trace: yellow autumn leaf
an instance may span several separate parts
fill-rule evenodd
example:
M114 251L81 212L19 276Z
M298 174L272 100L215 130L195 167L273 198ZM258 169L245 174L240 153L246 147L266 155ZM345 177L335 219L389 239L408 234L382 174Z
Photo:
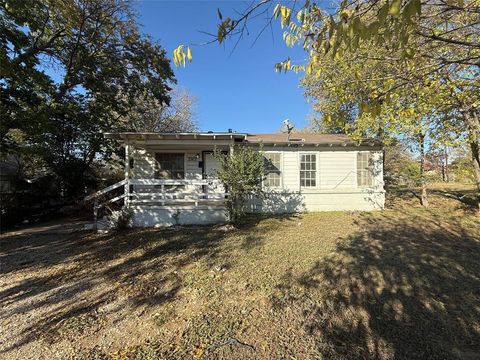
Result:
M399 15L401 10L402 4L402 0L393 0L391 4L390 5L388 13L390 15L395 17Z

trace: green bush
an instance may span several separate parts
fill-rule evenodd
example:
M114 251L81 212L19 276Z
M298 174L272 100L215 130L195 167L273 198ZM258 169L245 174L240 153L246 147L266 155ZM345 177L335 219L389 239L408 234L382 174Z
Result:
M404 180L408 185L412 185L417 186L421 184L421 180L420 165L416 163L410 163L404 167L401 172L401 175Z
M219 161L220 166L216 173L219 180L223 183L229 194L227 202L227 209L229 216L231 222L236 223L244 217L246 210L246 202L250 196L259 196L262 192L262 182L265 172L264 158L261 152L248 147L236 146L231 154L226 155L216 149L214 156Z
M450 170L454 176L454 180L459 182L468 183L474 183L474 171L472 161L469 157L459 157L453 161Z

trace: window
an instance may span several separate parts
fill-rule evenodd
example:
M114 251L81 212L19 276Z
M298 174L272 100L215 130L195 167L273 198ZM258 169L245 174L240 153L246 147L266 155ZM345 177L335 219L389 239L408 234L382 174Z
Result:
M303 187L316 187L316 154L300 154L300 185Z
M281 153L267 153L264 155L265 159L265 164L267 175L264 181L264 185L267 187L281 187Z
M185 168L184 153L156 153L156 158L158 169L157 173L157 177L161 179L185 179Z
M357 187L368 187L373 185L373 178L371 168L371 156L370 152L357 152Z

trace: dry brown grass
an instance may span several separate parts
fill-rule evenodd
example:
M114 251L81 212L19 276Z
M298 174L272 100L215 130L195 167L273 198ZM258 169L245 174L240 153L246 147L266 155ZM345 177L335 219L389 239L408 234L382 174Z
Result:
M459 200L439 193L432 196L432 209L424 210L417 206L413 195L401 191L395 198L395 209L372 213L315 213L289 217L253 218L242 228L230 232L218 227L185 228L165 230L138 230L102 235L83 233L45 232L3 237L1 243L2 279L0 283L1 315L0 355L9 358L117 358L140 359L171 358L294 359L351 359L355 358L402 359L476 359L480 350L480 219Z

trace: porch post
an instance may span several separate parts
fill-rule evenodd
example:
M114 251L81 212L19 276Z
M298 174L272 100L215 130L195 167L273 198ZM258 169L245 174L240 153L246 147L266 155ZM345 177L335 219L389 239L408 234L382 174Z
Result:
M130 185L128 179L129 181L130 173L130 153L129 155L130 148L128 143L126 143L125 146L125 167L124 165L125 173L125 180L127 180L126 184L124 186L124 191L125 195L124 200L124 206L127 207L129 206L129 197Z
M229 147L229 155L232 156L234 152L234 144L230 144Z

